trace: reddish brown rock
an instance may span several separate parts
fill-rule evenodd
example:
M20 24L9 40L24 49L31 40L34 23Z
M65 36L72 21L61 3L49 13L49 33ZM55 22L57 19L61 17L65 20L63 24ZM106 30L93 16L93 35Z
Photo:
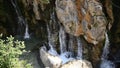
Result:
M95 0L75 0L77 1L69 0L56 0L56 11L58 18L63 25L67 33L71 34L75 36L78 36L83 35L88 42L91 43L95 44L95 45L99 42L103 41L105 37L105 34L107 23L105 15L104 15L101 3ZM107 11L110 12L112 11ZM110 18L112 18L111 16Z

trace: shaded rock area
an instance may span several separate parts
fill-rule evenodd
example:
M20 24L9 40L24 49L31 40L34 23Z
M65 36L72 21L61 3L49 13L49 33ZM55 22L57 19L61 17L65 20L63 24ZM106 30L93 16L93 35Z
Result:
M120 52L119 54L120 50L120 16L119 18L120 12L119 14L120 10L120 1L118 0L114 0L116 1L112 1L113 11L114 22L111 29L110 33L111 35L111 40L110 38L111 42L110 50L109 59L115 63L116 64L116 68L119 68L120 66L120 61L119 63L120 59L119 60L120 56Z
M28 64L29 62L33 68L43 68L41 64L41 67L38 62L37 56L40 56L37 54L40 54L36 52L38 51L34 52L25 53L21 56L20 60L27 60Z

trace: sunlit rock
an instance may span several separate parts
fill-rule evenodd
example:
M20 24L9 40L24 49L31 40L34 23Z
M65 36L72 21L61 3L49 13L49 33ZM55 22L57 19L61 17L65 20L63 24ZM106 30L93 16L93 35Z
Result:
M75 60L71 61L61 66L60 68L93 68L91 63L89 61L83 60Z
M88 3L87 6L88 6L87 10L88 10L85 16L84 17L83 21L82 22L83 28L85 35L85 39L89 42L95 44L96 44L101 41L103 41L105 37L105 33L107 24L106 18L102 10L102 6L99 2L92 0L86 1Z
M46 47L45 48L44 46L40 48L40 57L42 61L45 66L45 67L56 68L57 68L61 65L62 61L59 57L55 56L52 55L47 52Z
M71 0L56 0L56 10L57 16L60 21L63 25L67 33L71 34L75 36L77 36L84 35L85 39L90 43L92 43L96 45L98 42L103 41L105 37L105 33L107 24L106 18L103 12L101 3L98 2L94 0L83 0L85 1L79 0L75 0L77 1Z
M73 35L78 36L81 34L83 34L81 25L80 24L77 14L77 9L76 8L75 1L71 0L56 0L56 10L57 16L60 21L63 25L66 31L67 32Z

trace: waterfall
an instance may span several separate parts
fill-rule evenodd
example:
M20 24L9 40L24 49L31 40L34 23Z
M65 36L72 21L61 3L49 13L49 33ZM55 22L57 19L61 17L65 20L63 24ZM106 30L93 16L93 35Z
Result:
M108 58L108 56L107 56L109 53L109 47L110 43L109 45L109 39L107 33L104 35L106 36L105 45L103 50L103 54L102 55L101 60L104 60Z
M52 55L57 56L61 59L63 65L64 64L68 62L77 59L75 58L80 59L82 59L82 48L81 39L76 37L75 38L77 42L78 47L77 56L78 57L74 57L72 56L74 51L73 49L74 49L73 45L74 47L74 36L70 35L69 37L70 37L68 42L68 46L69 46L67 51L67 45L66 41L67 43L66 39L67 41L65 31L63 27L61 26L60 25L59 36L59 42L60 46L59 44L60 48L60 52L62 53L58 54L57 52L55 48L54 49L55 43L55 37L53 33L52 34L52 29L51 25L49 25L47 24L48 38L48 45L50 46L50 50L49 48L48 53Z
M15 0L11 0L11 2L15 10L18 17L19 18L20 17L21 19L20 15L21 16L19 9L17 6L16 0L14 1Z
M74 45L74 40L73 36L70 35L68 47L68 49L72 54L74 50L73 51L74 46L73 43Z
M51 54L56 56L57 55L58 55L57 51L53 48L54 44L55 46L53 38L55 36L53 36L49 27L49 25L47 25L48 38L48 45L50 46L50 50L48 52Z
M62 59L62 64L64 64L68 62L69 61L73 60L75 58L72 58L72 52L68 52L66 48L67 48L66 41L66 36L65 31L62 26L60 26L59 35L59 39L60 47L60 51L61 53L59 57ZM73 45L72 41L73 42L72 38L71 40L70 38L70 43L69 43L71 50L73 46Z
M82 45L81 40L82 39L78 38L77 39L78 50L77 55L77 59L82 59Z
M24 39L26 39L30 38L30 36L28 32L28 24L26 24L25 32Z
M17 3L16 0L11 0L11 2L16 12L18 19L18 27L19 25L18 30L20 31L18 31L20 34L20 36L24 29L23 27L25 26L26 28L25 27L24 39L29 38L30 38L30 36L28 32L28 26L27 21L26 23L22 15L18 6L17 7Z
M61 28L60 26L59 35L60 47L61 54L65 52L66 52L66 37L65 32L62 26Z
M25 20L23 18L18 6L17 5L16 0L14 1L15 0L11 0L11 2L16 12L18 19L18 24L24 24L25 26Z
M108 34L106 32L105 37L106 37L105 44L103 51L102 57L101 58L102 62L101 63L100 68L115 68L115 67L114 63L108 60L107 61L108 57L107 55L109 54L109 44L110 46L109 41Z

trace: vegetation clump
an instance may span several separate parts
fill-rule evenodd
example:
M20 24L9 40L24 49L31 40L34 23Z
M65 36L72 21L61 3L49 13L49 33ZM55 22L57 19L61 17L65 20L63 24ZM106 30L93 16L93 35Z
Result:
M19 58L21 54L22 56L22 54L25 50L24 51L25 45L23 41L14 40L14 37L11 36L6 38L5 41L3 38L2 40L2 35L0 35L0 68L32 68L31 64L27 63L27 61L25 60L20 60Z

